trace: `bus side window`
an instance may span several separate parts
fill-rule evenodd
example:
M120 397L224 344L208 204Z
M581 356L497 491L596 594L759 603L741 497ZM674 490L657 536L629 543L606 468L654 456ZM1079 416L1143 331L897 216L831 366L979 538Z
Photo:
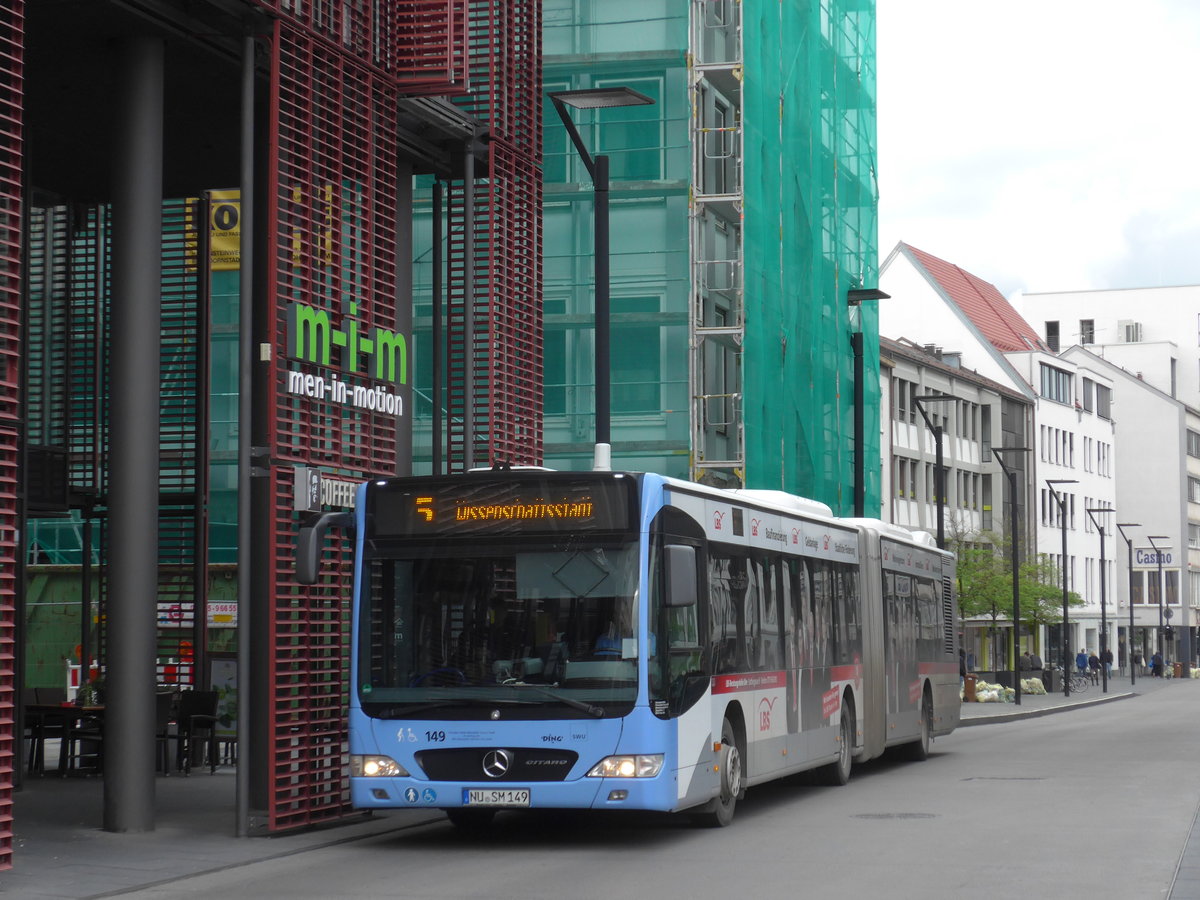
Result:
M745 644L745 667L749 670L760 670L762 666L762 632L760 614L764 586L762 566L760 561L751 558L746 565L748 588L743 597L743 612Z
M781 606L780 593L780 581L778 577L778 563L768 560L764 562L762 573L761 609L760 613L761 633L760 668L766 671L774 671L783 667Z
M708 634L710 645L711 672L718 674L737 671L739 666L739 616L746 580L744 573L737 568L742 561L709 553L709 623Z

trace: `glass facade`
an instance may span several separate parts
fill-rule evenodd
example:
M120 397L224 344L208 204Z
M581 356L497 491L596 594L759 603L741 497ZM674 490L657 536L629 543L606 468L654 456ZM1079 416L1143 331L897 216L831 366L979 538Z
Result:
M612 465L731 485L782 489L824 500L840 513L851 513L856 454L863 453L867 509L879 504L879 429L854 436L854 365L849 336L863 333L863 421L878 421L878 328L872 303L850 309L847 291L877 286L873 3L829 1L749 6L729 0L547 0L543 5L544 91L625 85L654 99L653 105L571 112L589 153L609 155L611 168ZM591 181L551 103L544 104L544 462L555 469L587 469L592 463L594 432L594 213ZM418 224L416 239L416 375L414 472L430 471L430 254L428 231Z

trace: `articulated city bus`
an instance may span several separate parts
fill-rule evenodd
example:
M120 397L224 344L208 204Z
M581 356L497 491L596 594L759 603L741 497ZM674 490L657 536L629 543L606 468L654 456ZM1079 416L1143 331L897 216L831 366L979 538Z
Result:
M847 782L853 765L896 745L923 760L934 736L950 733L960 721L954 559L927 536L873 520L834 518L827 506L778 492L726 491L650 474L513 469L440 476L386 478L359 487L355 513L327 513L302 530L297 572L302 583L315 581L324 533L333 524L352 526L356 549L349 722L352 803L359 808L441 808L457 826L484 826L498 810L516 807L684 811L705 824L727 825L746 788L809 769L833 785Z

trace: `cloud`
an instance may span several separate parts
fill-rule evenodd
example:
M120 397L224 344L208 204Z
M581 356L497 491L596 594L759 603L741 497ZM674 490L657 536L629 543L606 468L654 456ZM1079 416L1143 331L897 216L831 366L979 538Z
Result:
M1190 164L1189 151L1200 142L1200 117L1194 114L1192 66L1200 51L1200 5L1186 0L1145 0L1137 5L1111 0L1016 0L997 6L949 0L885 0L878 5L878 78L881 253L901 239L962 266L1009 292L1017 288L1038 291L1200 282L1200 254L1195 250L1200 224L1193 210L1200 198L1200 168Z

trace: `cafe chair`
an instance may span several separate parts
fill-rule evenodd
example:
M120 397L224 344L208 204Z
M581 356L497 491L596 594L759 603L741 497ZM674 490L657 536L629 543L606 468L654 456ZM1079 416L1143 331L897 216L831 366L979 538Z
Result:
M45 746L47 741L61 741L64 735L66 717L62 705L65 701L65 689L45 688L22 688L21 700L24 714L23 736L27 742L26 765L29 775L41 775L45 773Z
M175 716L178 699L177 694L172 691L158 691L156 695L156 770L166 776L170 774L170 758L169 745L171 737L170 729Z
M62 739L59 763L59 775L89 775L100 774L103 769L104 727L102 713L82 713L66 710L64 734Z
M210 773L215 774L218 761L216 724L217 718L218 693L214 691L187 690L180 694L177 721L177 732L173 737L177 742L176 767L188 775L194 761L202 762L206 751L210 767Z

